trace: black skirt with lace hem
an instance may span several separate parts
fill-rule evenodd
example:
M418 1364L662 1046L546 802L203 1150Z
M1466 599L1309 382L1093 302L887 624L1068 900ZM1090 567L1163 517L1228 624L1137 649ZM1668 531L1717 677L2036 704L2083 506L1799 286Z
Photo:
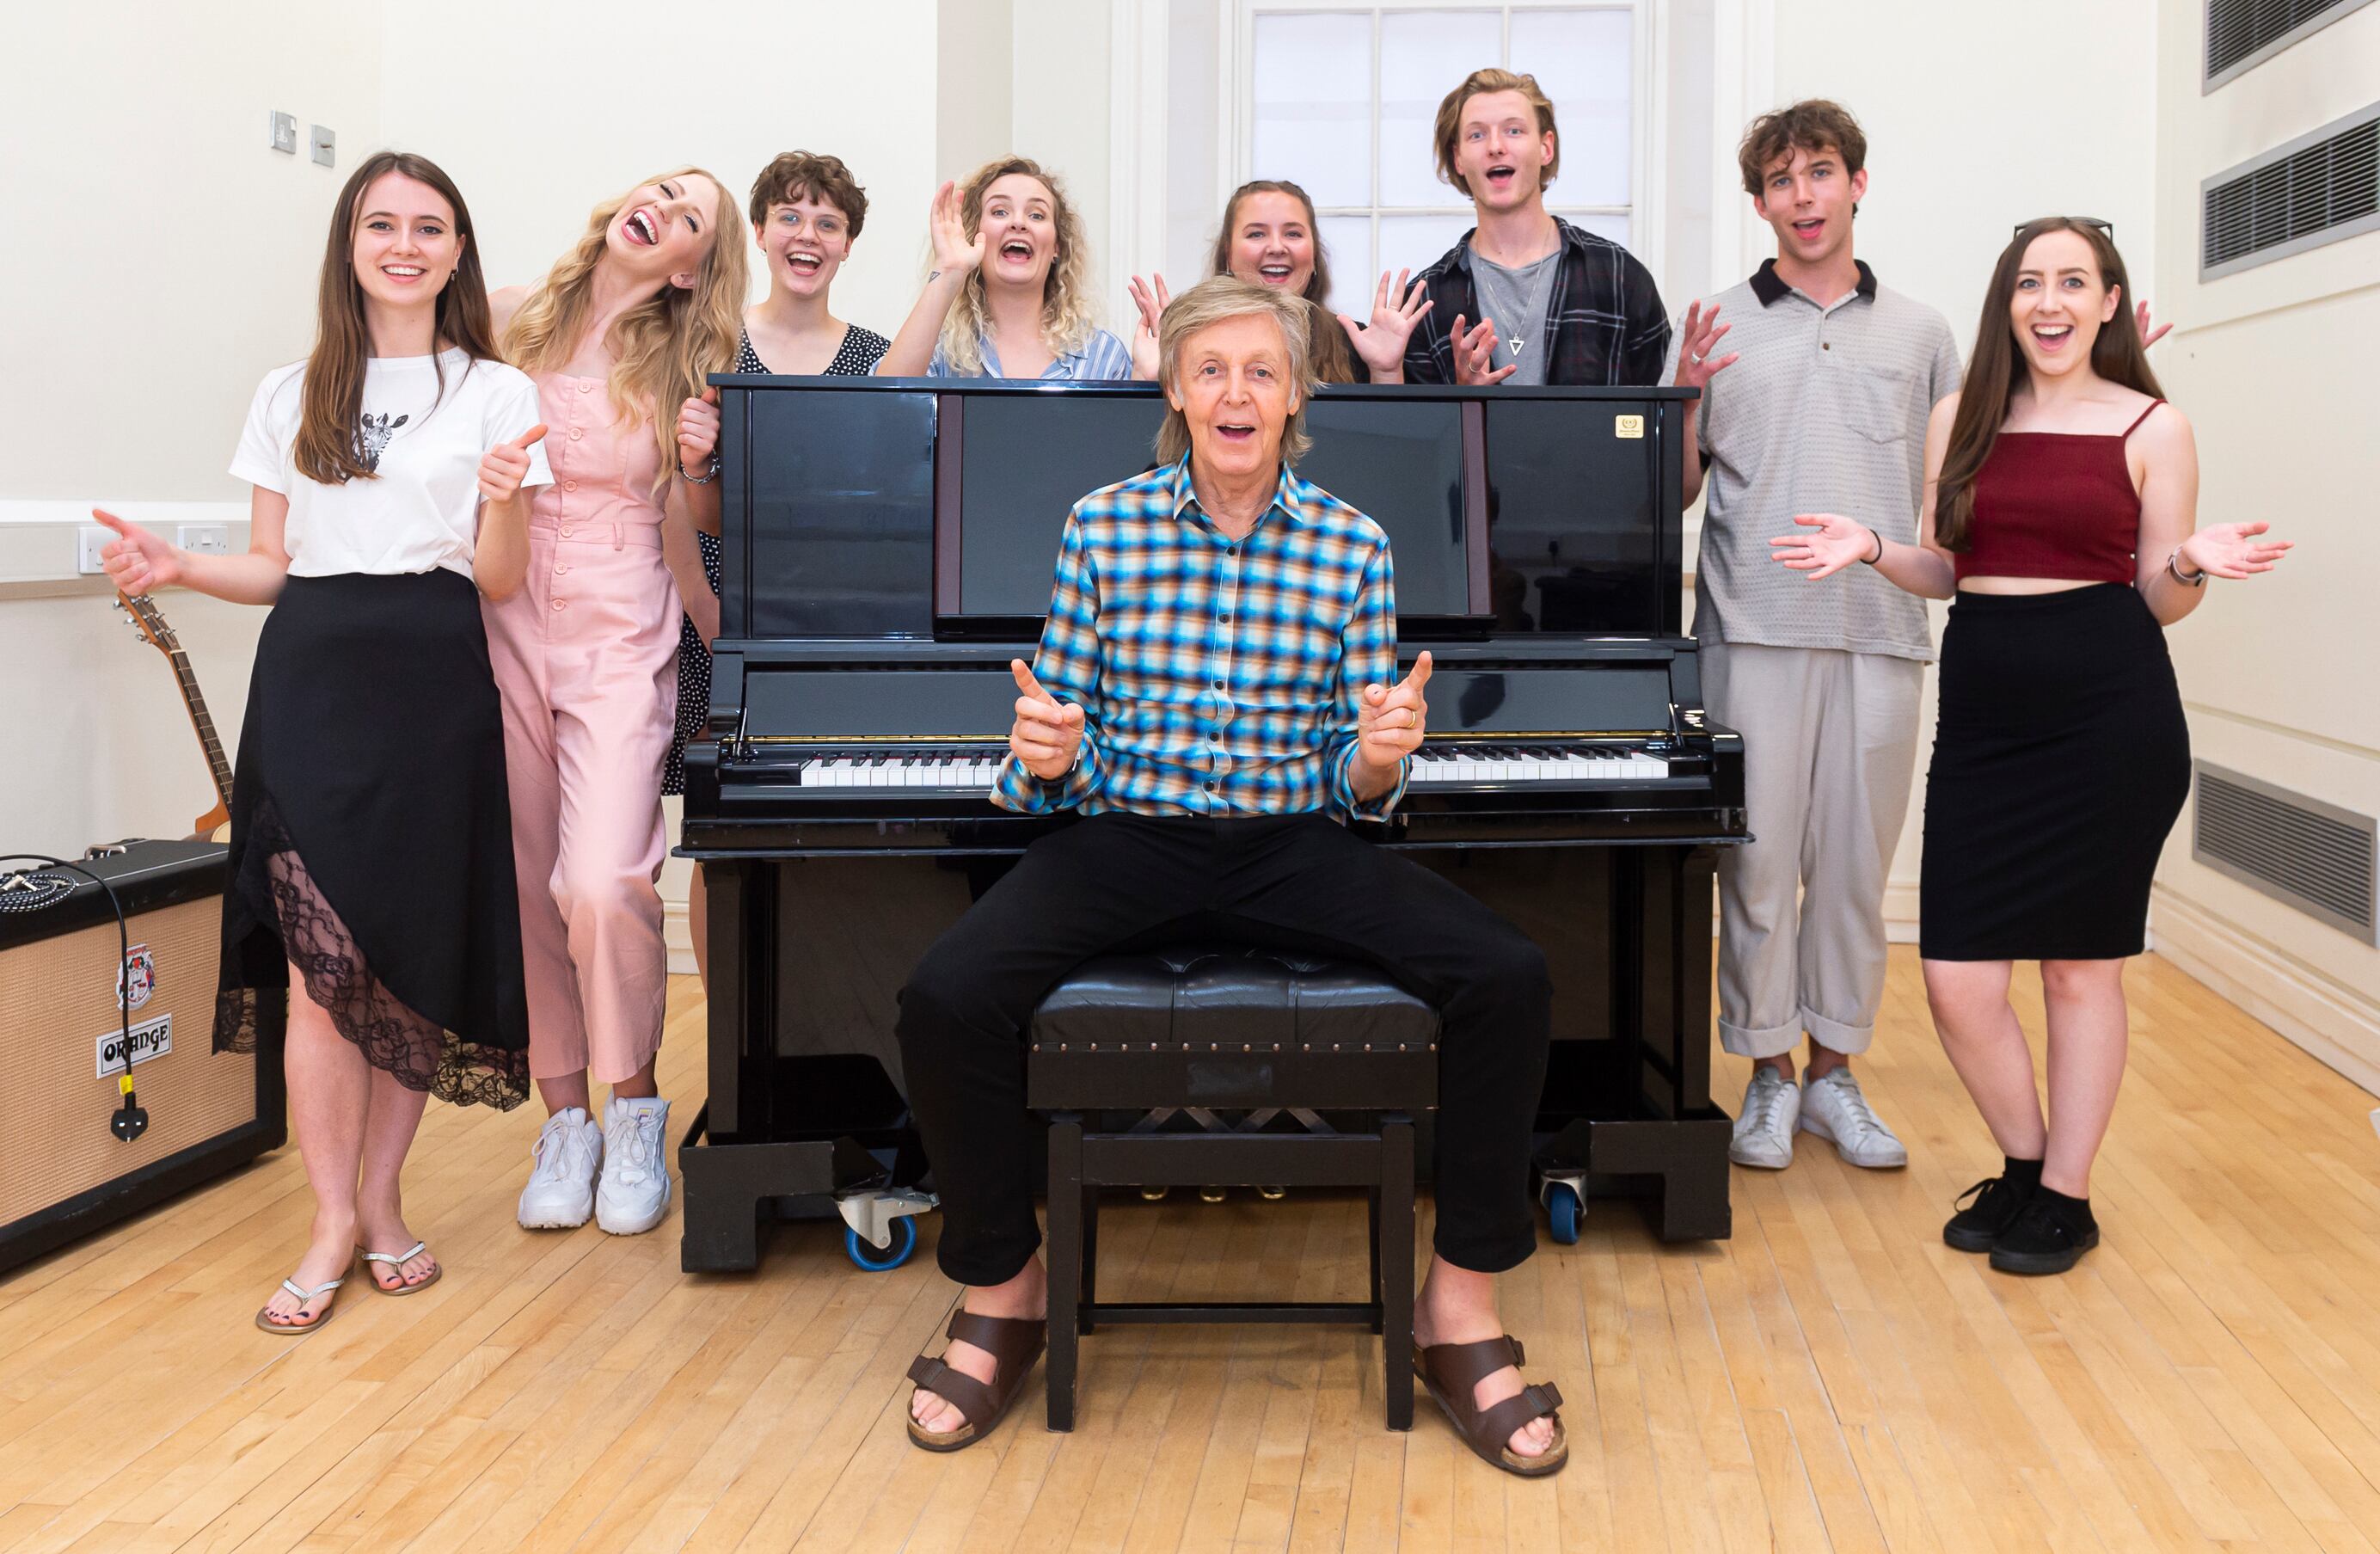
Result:
M261 636L235 771L230 860L214 1047L248 1051L281 1034L291 964L342 1035L402 1084L454 1102L515 1106L528 1096L528 1026L501 714L475 587L457 574L290 577Z

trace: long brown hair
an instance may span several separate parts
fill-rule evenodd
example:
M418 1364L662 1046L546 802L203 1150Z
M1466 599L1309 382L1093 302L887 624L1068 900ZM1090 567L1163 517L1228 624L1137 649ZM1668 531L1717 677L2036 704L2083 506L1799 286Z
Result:
M1040 181L1050 193L1057 245L1044 285L1040 324L1042 343L1057 356L1081 350L1096 329L1089 279L1089 253L1081 221L1058 176L1030 158L1011 154L978 166L960 187L963 227L969 242L980 232L987 190L997 179L1015 173ZM982 266L973 267L947 312L939 334L939 346L945 360L958 376L978 376L985 370L980 343L990 328Z
M1961 553L1970 547L1975 479L1991 455L2024 370L2009 314L2018 274L2030 244L2044 235L2064 230L2081 235L2092 249L2103 285L2118 293L2119 306L2094 339L2090 366L2097 377L2160 399L2165 395L2149 366L2132 308L2133 296L2124 263L2110 237L2100 228L2074 218L2043 217L2020 227L1997 262L1984 302L1973 354L1937 482L1934 542L1942 550Z
M668 285L613 322L605 342L616 358L606 389L622 418L648 422L660 450L662 473L653 489L658 493L677 466L676 407L703 392L708 373L729 370L736 358L748 274L744 246L735 237L738 209L721 181L700 167L684 166L661 174L648 184L700 175L717 192L710 216L712 239L690 289ZM594 206L584 232L513 314L503 340L509 361L532 375L560 370L576 354L585 329L595 272L613 223L637 190L632 188Z
M412 153L383 150L365 159L346 180L334 209L318 285L318 332L302 379L300 419L293 449L296 472L322 485L377 477L358 443L363 388L371 350L361 287L352 269L355 212L370 185L392 171L428 186L448 203L460 244L456 269L437 296L434 348L460 347L475 361L499 359L475 232L466 203L451 179L434 163ZM444 393L443 364L433 358L441 401Z
M1282 193L1297 200L1304 210L1316 257L1312 273L1300 294L1310 305L1307 310L1308 342L1316 380L1322 382L1351 382L1356 381L1353 350L1327 301L1331 288L1329 263L1312 198L1296 182L1281 179L1257 179L1242 184L1229 198L1212 258L1210 275L1231 274L1230 260L1239 205L1245 198L1257 193Z

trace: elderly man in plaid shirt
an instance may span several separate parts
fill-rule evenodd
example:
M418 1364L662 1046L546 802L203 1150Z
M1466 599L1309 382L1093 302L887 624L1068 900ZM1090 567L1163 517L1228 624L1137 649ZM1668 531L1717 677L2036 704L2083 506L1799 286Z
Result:
M946 1354L919 1363L909 1431L918 1445L944 1451L979 1439L1013 1401L1038 1349L1045 1298L1019 1041L1038 999L1069 970L1104 949L1188 916L1220 921L1253 942L1321 943L1381 967L1443 1013L1435 1257L1415 1305L1415 1342L1465 1351L1455 1369L1479 1378L1446 1402L1513 1471L1551 1472L1565 1456L1552 1387L1524 1389L1496 1316L1494 1277L1535 1250L1528 1189L1530 1135L1548 1052L1550 991L1543 954L1528 938L1443 878L1349 833L1343 817L1385 815L1402 795L1407 759L1425 739L1429 654L1398 680L1390 550L1375 522L1293 472L1306 442L1299 412L1311 382L1302 303L1224 276L1176 297L1162 317L1160 368L1170 407L1155 469L1083 498L1066 522L1047 624L1033 668L1014 662L1015 719L993 802L1022 813L1075 808L1085 819L1041 840L923 959L902 993L899 1032L913 1109L941 1191L941 1269L968 1289Z

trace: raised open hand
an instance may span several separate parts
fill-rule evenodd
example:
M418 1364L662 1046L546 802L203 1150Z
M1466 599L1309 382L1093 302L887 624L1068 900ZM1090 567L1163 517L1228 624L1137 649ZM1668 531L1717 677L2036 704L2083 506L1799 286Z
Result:
M93 508L92 518L119 536L102 548L101 555L105 570L117 589L128 598L181 581L185 574L185 552L152 531L103 510Z
M936 193L929 210L929 230L936 271L964 273L979 267L988 250L988 238L980 229L972 239L965 233L962 203L953 182L945 181Z
M2189 570L2236 580L2271 570L2294 544L2290 541L2262 540L2256 538L2269 531L2269 524L2261 522L2216 524L2195 531L2180 546L2180 562Z
M1880 539L1870 528L1837 514L1797 515L1794 523L1815 532L1798 533L1771 539L1772 555L1788 568L1803 572L1814 579L1827 577L1851 565L1878 558Z
M1367 325L1361 327L1349 314L1335 315L1349 337L1354 349L1376 380L1400 370L1410 337L1420 318L1434 305L1420 282L1408 285L1409 270L1397 271L1393 283L1385 270L1379 277Z
M1015 717L1009 738L1011 751L1025 769L1041 781L1053 782L1071 772L1078 758L1086 718L1081 705L1062 702L1041 686L1025 662L1018 658L1010 664L1019 694L1015 703Z
M529 471L532 462L528 450L544 437L548 428L541 422L512 441L496 444L484 455L477 478L480 495L489 502L502 502L516 494Z
M1718 342L1732 326L1718 322L1720 308L1714 304L1706 315L1699 301L1691 303L1680 331L1682 344L1673 385L1703 390L1718 372L1740 358L1737 352L1719 357L1714 354Z
M1161 275L1147 277L1133 276L1127 286L1140 321L1133 335L1132 353L1135 378L1144 381L1155 381L1160 367L1160 328L1164 309L1171 303L1170 292Z
M2143 349L2153 346L2172 329L2171 323L2153 328L2149 304L2144 299L2136 306L2136 321Z
M1500 382L1517 370L1518 363L1510 363L1499 370L1491 367L1497 336L1492 320L1483 317L1479 323L1466 331L1464 315L1457 314L1452 326L1452 345L1457 384L1480 387Z
M1427 686L1434 670L1430 652L1422 650L1410 673L1392 688L1375 682L1364 687L1358 717L1358 757L1376 768L1392 767L1415 752L1427 738Z

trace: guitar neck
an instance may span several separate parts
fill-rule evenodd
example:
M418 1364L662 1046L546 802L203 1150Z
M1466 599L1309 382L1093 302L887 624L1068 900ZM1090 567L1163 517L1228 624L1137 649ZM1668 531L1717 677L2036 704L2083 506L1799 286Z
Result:
M200 742L210 768L211 776L222 805L228 809L234 775L186 652L177 646L168 654L189 720Z

